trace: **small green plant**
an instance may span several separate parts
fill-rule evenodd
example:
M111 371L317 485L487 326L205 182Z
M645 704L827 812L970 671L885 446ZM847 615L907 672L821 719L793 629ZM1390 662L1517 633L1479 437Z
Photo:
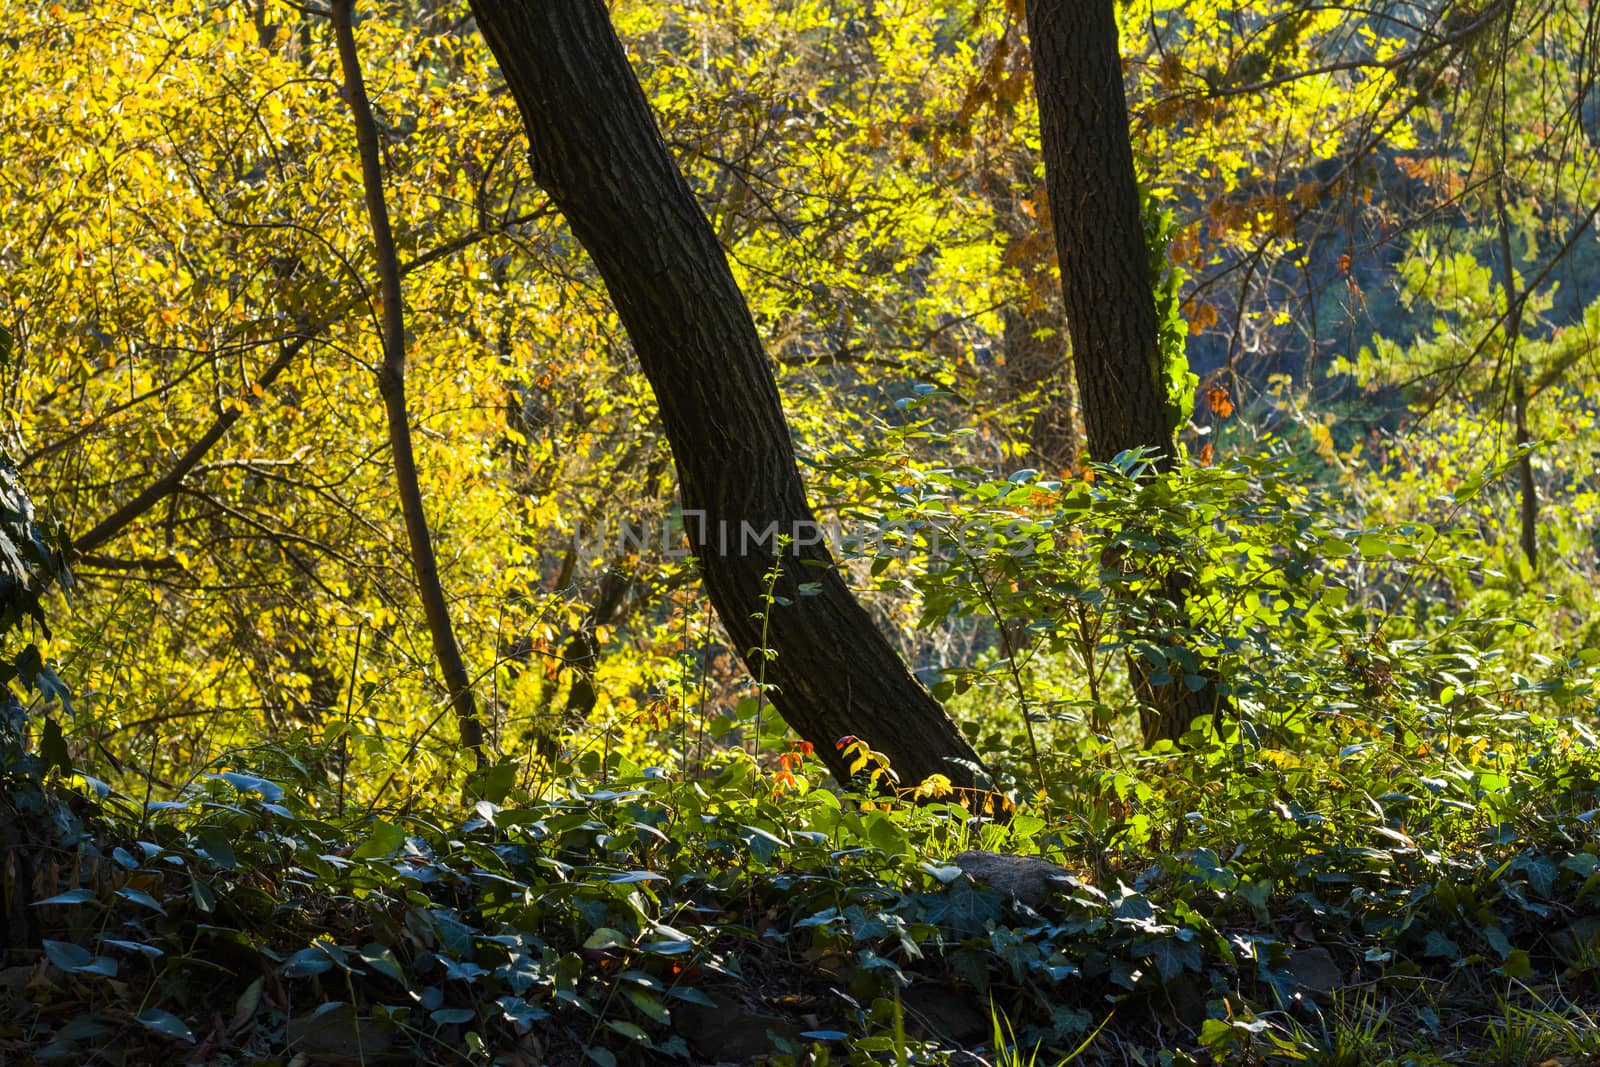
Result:
M750 617L761 622L760 644L748 650L747 657L759 661L756 683L757 690L754 717L755 758L759 761L762 736L763 714L770 689L766 680L768 663L777 657L777 650L769 646L771 615L776 608L789 605L788 601L775 592L783 573L783 556L793 541L789 535L780 533L775 536L774 554L772 564L763 577L763 590L760 609Z

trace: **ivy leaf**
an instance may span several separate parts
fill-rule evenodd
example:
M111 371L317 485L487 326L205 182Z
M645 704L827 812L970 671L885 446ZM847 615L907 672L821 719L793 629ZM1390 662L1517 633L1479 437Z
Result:
M125 887L115 890L117 896L163 915L167 914L164 908L156 898L147 892L129 887Z
M103 944L108 945L128 951L138 952L152 959L158 958L164 955L164 951L156 946L130 940L114 939L107 938L102 940Z
M1460 951L1458 944L1439 930L1428 931L1423 955L1430 958L1439 958L1454 959L1459 957Z
M53 965L67 973L114 977L118 974L118 962L108 957L98 957L78 944L44 939L41 943L46 956Z
M194 1044L196 1040L191 1030L179 1017L163 1010L151 1008L140 1013L135 1017L139 1023L153 1032L182 1041L189 1044Z
M1198 972L1202 968L1203 956L1197 943L1174 935L1138 938L1130 947L1130 951L1139 956L1147 958L1153 963L1163 982L1171 981L1187 970Z
M334 963L323 950L316 946L310 946L295 953L286 961L282 969L283 977L294 978L310 977L324 973L332 969Z
M90 889L79 887L45 899L33 902L32 906L37 907L49 905L73 905L92 902L98 899Z

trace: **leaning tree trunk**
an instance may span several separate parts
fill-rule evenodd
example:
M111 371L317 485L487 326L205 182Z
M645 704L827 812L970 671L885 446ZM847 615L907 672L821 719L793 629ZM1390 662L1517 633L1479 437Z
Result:
M1166 401L1161 348L1137 181L1132 155L1113 0L1029 0L1026 14L1031 41L1047 189L1088 450L1095 460L1105 462L1127 449L1154 449L1162 466L1169 468L1176 458L1175 426ZM1145 744L1177 739L1198 715L1215 715L1221 703L1214 679L1196 693L1179 682L1155 685L1147 662L1132 662L1133 685L1140 700ZM1186 615L1188 576L1178 571L1162 581L1178 625Z
M974 751L939 705L911 674L846 586L824 544L800 479L779 395L753 320L712 229L668 151L600 0L471 0L476 19L499 62L525 122L535 177L556 203L596 264L655 393L677 468L688 536L711 601L747 665L776 687L771 702L840 776L845 770L834 740L851 733L884 754L907 785L941 772L958 785L973 785L978 764ZM783 561L764 641L777 657L765 660L760 620L776 532L795 537Z

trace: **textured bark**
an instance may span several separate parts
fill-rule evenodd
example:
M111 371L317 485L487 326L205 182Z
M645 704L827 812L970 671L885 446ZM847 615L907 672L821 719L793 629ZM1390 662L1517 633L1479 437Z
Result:
M1089 454L1103 463L1123 451L1141 447L1157 451L1160 465L1170 466L1176 455L1174 430L1166 405L1160 341L1131 145L1113 0L1028 0L1027 15L1034 64L1048 197ZM1217 716L1224 706L1214 677L1196 693L1179 682L1157 685L1149 664L1139 657L1129 660L1146 745L1179 738L1197 716ZM1189 577L1177 572L1163 581L1175 624L1184 621Z
M1177 451L1165 403L1154 298L1149 277L1137 183L1131 149L1113 0L1032 0L1027 6L1049 200L1088 449L1093 459L1103 462L1130 448L1155 448L1169 464Z
M750 616L762 609L766 575L775 559L770 532L796 536L775 592L790 603L773 607L765 645L778 653L764 668L778 710L839 775L845 771L833 742L854 733L888 757L904 783L942 772L959 785L973 783L977 756L941 707L914 678L847 588L823 545L801 481L775 382L751 316L717 239L670 155L600 0L473 0L472 7L520 108L530 141L533 170L597 265L657 398L677 469L689 538L711 601L748 666L760 670L761 623Z

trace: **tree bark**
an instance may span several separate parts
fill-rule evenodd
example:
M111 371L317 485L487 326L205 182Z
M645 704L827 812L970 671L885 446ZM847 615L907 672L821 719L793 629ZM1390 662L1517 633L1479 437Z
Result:
M1176 454L1174 431L1166 408L1157 323L1130 139L1113 0L1031 0L1027 7L1049 203L1088 448L1094 460L1105 463L1122 451L1142 447L1158 451L1162 466L1170 466Z
M519 106L530 141L533 171L597 266L656 396L678 473L686 530L709 597L749 668L760 671L763 601L777 533L793 537L774 593L785 601L771 609L765 644L778 655L764 666L779 712L841 778L847 772L834 741L850 733L884 754L907 785L941 772L960 787L976 784L978 757L942 708L915 679L844 583L821 536L799 475L777 387L749 310L713 231L667 149L601 0L473 0L472 9Z
M1026 15L1031 41L1049 203L1088 451L1095 461L1106 462L1125 450L1154 449L1159 467L1169 470L1176 459L1175 425L1167 408L1159 333L1137 179L1132 156L1114 0L1028 0ZM1215 677L1196 693L1179 680L1157 685L1150 663L1131 657L1130 669L1146 745L1179 738L1199 715L1215 716L1223 705ZM1162 591L1176 629L1184 627L1189 576L1177 571L1164 577Z
M385 407L397 492L407 532L411 561L436 658L457 720L463 746L473 754L480 768L485 763L484 736L470 683L453 630L449 609L441 584L415 462L405 387L405 336L401 271L384 195L377 128L364 85L352 23L353 0L333 0L331 12L345 84L344 92L355 123L366 201L380 280L383 356L377 382Z

